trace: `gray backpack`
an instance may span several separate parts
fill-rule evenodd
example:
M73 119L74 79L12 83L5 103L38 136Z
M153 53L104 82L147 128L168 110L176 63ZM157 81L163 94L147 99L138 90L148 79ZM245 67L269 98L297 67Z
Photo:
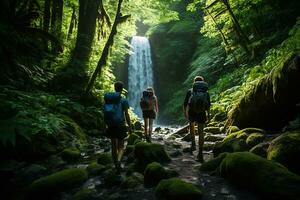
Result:
M195 113L202 113L206 111L209 107L209 98L207 90L208 90L208 86L206 82L202 81L198 81L194 83L190 99L189 100L189 109L193 111Z

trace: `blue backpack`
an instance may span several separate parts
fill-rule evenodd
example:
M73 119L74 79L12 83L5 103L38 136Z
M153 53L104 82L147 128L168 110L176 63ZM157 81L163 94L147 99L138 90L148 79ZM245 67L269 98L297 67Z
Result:
M112 93L106 93L104 96L104 100L105 102L103 110L104 110L104 120L106 124L110 127L113 126L113 127L117 126L121 126L124 122L124 117L120 93L114 92L110 92Z

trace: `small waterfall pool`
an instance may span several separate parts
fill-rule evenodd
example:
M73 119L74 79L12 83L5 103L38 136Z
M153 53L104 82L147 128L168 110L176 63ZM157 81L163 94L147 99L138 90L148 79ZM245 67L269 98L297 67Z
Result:
M151 56L150 44L148 38L139 36L134 36L131 41L132 53L129 58L128 75L128 98L130 106L134 109L134 111L138 116L138 117L142 118L142 112L139 105L140 99L142 95L142 91L149 87L153 87L153 72Z

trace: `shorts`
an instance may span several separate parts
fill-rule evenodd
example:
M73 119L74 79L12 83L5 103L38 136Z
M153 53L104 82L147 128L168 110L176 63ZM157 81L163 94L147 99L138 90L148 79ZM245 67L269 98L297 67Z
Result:
M153 110L144 110L143 113L143 118L147 118L154 119L156 118L156 112Z
M109 127L106 129L106 136L112 139L119 139L121 140L125 138L126 136L127 138L127 133L128 131L126 126L124 123L124 125Z
M201 113L196 113L192 111L188 111L189 118L189 122L205 123L207 121L207 117L205 112Z

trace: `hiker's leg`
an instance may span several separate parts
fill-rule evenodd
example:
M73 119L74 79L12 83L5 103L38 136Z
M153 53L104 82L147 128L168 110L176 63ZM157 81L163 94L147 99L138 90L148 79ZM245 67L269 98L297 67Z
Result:
M190 130L191 140L191 151L194 151L196 149L195 138L195 123L194 122L190 122L189 126Z
M111 142L112 150L111 148L112 156L113 160L115 164L117 163L118 159L118 150L117 143L117 139L113 138L112 137Z
M122 161L121 160L123 156L124 150L124 139L118 139L118 161Z
M204 137L204 131L203 131L205 124L203 123L198 123L198 127L199 143L199 148L198 155L198 159L201 163L203 160L203 156L202 151L203 153Z
M145 137L147 137L148 131L148 122L149 124L148 118L144 118L144 133Z
M149 119L149 137L151 138L152 133L153 129L153 122L154 120L153 119Z

